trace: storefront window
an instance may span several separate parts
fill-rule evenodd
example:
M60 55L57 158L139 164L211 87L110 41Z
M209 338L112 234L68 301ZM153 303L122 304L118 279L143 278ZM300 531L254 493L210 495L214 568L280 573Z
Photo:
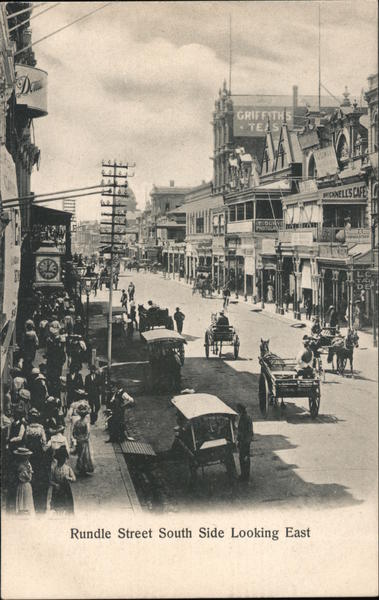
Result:
M244 220L245 216L244 205L243 203L237 205L237 221L241 221Z
M253 219L253 202L251 201L247 202L246 203L246 219Z
M196 220L196 233L204 233L204 218L202 217L198 217Z

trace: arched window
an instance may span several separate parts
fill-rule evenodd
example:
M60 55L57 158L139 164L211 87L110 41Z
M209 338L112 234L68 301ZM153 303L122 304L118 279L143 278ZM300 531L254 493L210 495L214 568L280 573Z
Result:
M337 146L337 150L336 152L339 163L342 168L345 166L349 158L349 149L347 141L345 135L342 134L339 138Z
M311 155L308 162L308 178L317 179L317 173L316 162L313 154L311 154Z
M378 111L375 111L372 117L371 126L371 152L377 152L378 150Z

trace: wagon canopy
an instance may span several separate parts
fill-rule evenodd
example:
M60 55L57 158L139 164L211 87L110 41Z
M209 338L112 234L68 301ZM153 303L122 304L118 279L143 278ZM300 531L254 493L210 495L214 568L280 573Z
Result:
M163 328L159 328L161 329L150 330L141 334L141 337L148 343L156 343L166 341L179 341L183 343L187 343L184 337L175 331Z
M188 420L211 414L217 415L224 415L237 416L237 413L217 397L209 394L196 393L194 394L187 394L176 396L172 399L172 403L182 414Z

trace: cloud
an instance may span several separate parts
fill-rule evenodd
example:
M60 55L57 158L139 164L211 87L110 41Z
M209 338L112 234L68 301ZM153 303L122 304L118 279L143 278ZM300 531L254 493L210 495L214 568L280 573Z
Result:
M137 162L136 174L131 183L140 206L144 205L146 189L150 190L153 183L167 185L171 178L179 185L196 185L203 179L209 180L212 176L213 131L210 123L218 90L229 71L229 14L232 15L233 47L233 93L291 93L292 85L299 84L299 94L317 93L317 65L318 13L317 4L312 2L268 2L115 2L101 11L34 46L39 67L48 71L49 116L35 120L36 141L42 151L41 170L33 175L33 190L39 193L94 184L101 180L101 159L115 158ZM367 76L376 69L376 3L364 0L359 3L347 2L322 2L322 72L324 84L336 94L340 94L345 84L358 91L365 86ZM38 39L95 8L103 3L66 2L32 22L33 40ZM80 218L99 215L99 202L96 198L78 202Z

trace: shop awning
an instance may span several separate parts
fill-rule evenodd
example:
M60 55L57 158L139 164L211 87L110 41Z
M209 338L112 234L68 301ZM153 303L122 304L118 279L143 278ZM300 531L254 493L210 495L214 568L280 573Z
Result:
M371 245L369 244L356 244L355 246L351 247L348 251L348 255L352 257L354 259L353 260L359 257L362 258L363 256L364 255L369 253L371 249ZM369 261L368 259L368 263L369 265Z
M68 212L37 205L32 205L31 209L32 219L32 223L37 225L62 225L69 226L71 222L72 213Z

